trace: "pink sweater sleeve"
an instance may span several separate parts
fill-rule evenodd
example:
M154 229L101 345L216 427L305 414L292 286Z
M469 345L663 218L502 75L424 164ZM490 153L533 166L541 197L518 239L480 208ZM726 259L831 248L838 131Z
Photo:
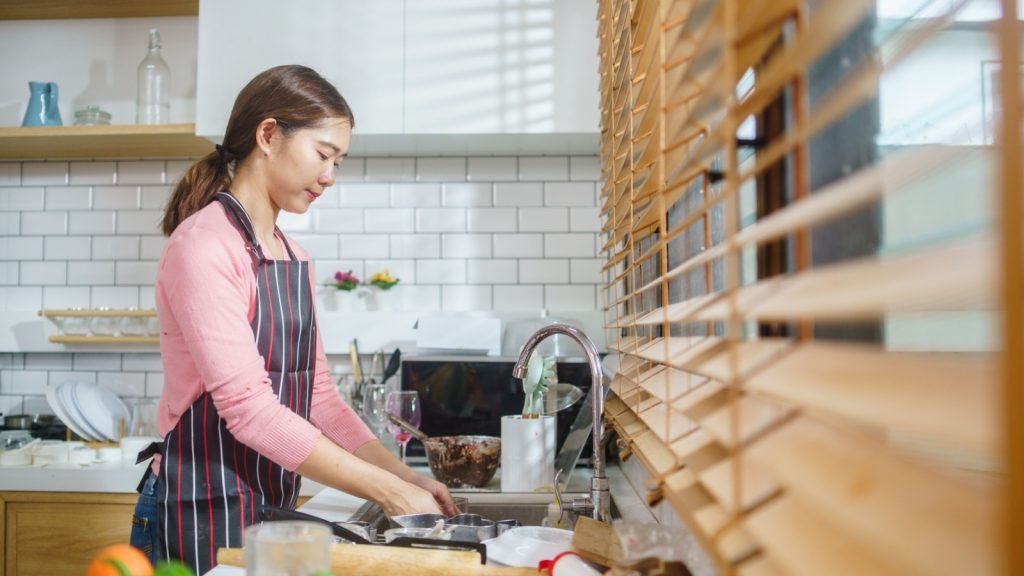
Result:
M162 258L157 287L157 300L165 306L160 315L161 325L170 324L165 332L173 332L175 337L160 345L164 364L173 373L175 364L181 362L193 366L205 391L209 393L228 429L237 439L290 471L294 471L311 453L320 435L317 428L281 404L273 391L249 323L250 306L254 295L251 261L237 257L217 231L194 227L171 236ZM163 395L174 394L174 382L167 382Z

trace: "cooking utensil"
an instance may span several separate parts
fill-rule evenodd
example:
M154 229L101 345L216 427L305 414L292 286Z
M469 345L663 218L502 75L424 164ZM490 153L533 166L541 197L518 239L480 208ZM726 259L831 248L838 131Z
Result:
M410 514L394 516L390 517L390 521L402 528L432 528L438 520L446 521L448 517L442 514L420 513L418 514Z
M570 407L583 398L584 394L580 388L574 385L566 383L558 383L547 390L543 397L542 408L542 415L548 415L553 414Z
M452 541L475 542L480 542L493 538L497 536L497 530L494 521L482 518L479 514L464 513L451 517L446 523L446 528L451 534Z
M350 344L350 356L355 382L360 384L362 381L362 370L358 352L358 347L357 342L354 338Z
M378 363L380 362L380 367L383 371L383 353L379 351L372 354L370 371L367 377L367 384L373 384L377 383L376 376L378 369Z
M492 479L500 461L501 449L501 441L498 437L463 435L430 438L416 427L396 416L388 414L392 422L410 433L424 445L429 466L436 479L450 487L480 487L486 485Z
M400 358L401 354L400 349L396 348L388 360L387 366L384 371L381 382L386 384L387 380L396 374L400 365Z
M52 426L58 423L56 415L50 414L15 414L5 416L3 420L3 428L10 430L28 430Z

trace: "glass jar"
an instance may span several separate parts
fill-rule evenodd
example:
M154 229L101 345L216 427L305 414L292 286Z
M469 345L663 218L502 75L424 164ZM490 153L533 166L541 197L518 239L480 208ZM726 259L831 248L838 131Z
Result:
M90 335L91 327L90 317L81 316L67 316L60 326L62 334L68 336L86 336ZM73 307L71 311L83 311L82 307Z
M117 336L119 332L120 318L116 316L93 316L90 324L92 334L98 336ZM105 312L112 310L108 307L101 307L97 310Z
M109 125L111 120L111 114L103 110L98 106L94 105L89 105L84 108L79 110L74 113L75 119L75 125Z
M120 319L120 334L126 336L146 336L148 333L147 318L142 316L125 316ZM136 312L137 308L129 308L128 311L132 312Z

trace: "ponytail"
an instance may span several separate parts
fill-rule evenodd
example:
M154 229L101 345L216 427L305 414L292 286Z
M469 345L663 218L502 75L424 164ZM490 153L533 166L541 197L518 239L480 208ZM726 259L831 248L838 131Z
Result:
M211 152L190 167L178 182L172 195L168 202L161 225L163 234L168 237L181 222L210 203L218 192L228 187L231 177L226 165L218 152Z

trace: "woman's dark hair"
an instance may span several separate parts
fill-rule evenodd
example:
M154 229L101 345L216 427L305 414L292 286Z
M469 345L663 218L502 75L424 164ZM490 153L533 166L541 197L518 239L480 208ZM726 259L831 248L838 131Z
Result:
M298 129L313 127L329 118L346 118L354 128L355 121L351 109L336 88L315 71L307 67L296 65L285 65L269 69L256 76L239 93L234 104L221 146L192 165L178 182L166 208L162 223L162 231L168 237L185 218L206 206L218 192L230 184L232 176L229 166L233 160L236 167L246 159L255 147L255 133L260 123L269 118L275 119L285 138Z

